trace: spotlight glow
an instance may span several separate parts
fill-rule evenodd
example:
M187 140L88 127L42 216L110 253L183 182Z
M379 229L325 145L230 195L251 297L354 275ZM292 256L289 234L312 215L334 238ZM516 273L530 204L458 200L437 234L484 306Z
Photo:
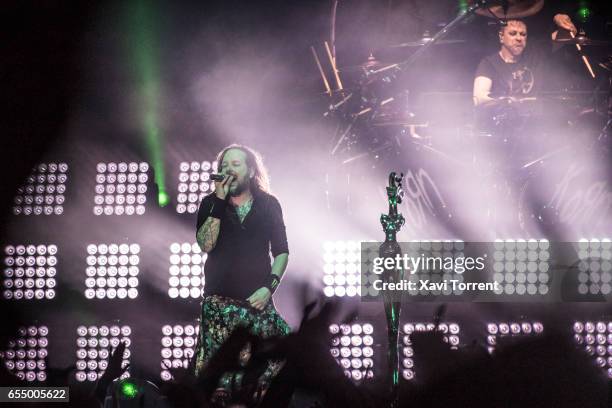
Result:
M87 299L135 299L138 295L139 255L141 247L137 244L89 244L87 248L85 289L84 294Z
M38 300L55 298L56 294L57 254L58 250L56 245L8 245L4 247L3 278L3 285L2 298L9 300Z
M170 200L170 196L165 192L159 192L158 197L158 202L161 207L164 207L169 204Z
M414 367L414 351L411 338L412 333L417 332L426 332L436 330L436 326L432 323L413 322L404 324L400 333L400 337L402 341L401 351L403 356L402 363L402 376L405 380L410 381L414 380L416 375ZM460 328L459 324L452 322L438 323L437 330L443 333L443 341L449 344L451 350L457 350L460 343Z
M61 215L64 211L63 205L65 201L66 184L68 179L68 165L65 163L42 163L33 168L24 185L20 186L14 199L13 215Z
M123 357L122 368L129 364L131 339L130 341L131 329L128 325L120 326L114 324L110 326L105 325L99 326L79 326L77 329L77 336L76 343L77 347L76 356L77 357L75 379L80 382L87 381L94 382L103 374L107 367L109 355L109 348L115 349L122 342L126 342L126 347ZM129 377L129 373L127 372L120 377L121 379Z
M534 239L508 239L506 240L496 240L494 244L495 249L493 270L494 270L493 280L499 284L499 290L495 293L510 295L546 295L549 290L549 284L550 277L549 273L550 245L549 241L545 239L538 240Z
M161 369L160 376L163 381L168 381L172 379L170 369L183 368L188 368L189 362L194 356L197 339L199 332L199 325L190 324L182 325L178 324L172 325L167 324L162 327L161 352Z
M578 293L581 295L609 295L612 291L612 240L609 238L601 239L581 239L578 243L579 270L578 279Z
M169 285L168 294L170 298L189 298L198 299L203 295L204 287L204 264L208 255L202 252L197 243L191 243L187 242L181 243L175 242L170 245Z
M326 297L354 297L361 294L360 270L361 270L360 242L356 241L328 241L323 243L323 291Z
M149 164L145 162L138 163L132 162L128 163L122 162L118 163L110 162L108 163L98 163L96 167L97 171L93 212L96 215L143 215L145 211L147 184L149 181Z
M206 161L201 162L193 161L191 162L181 162L179 166L179 179L177 201L176 211L181 214L186 213L192 214L197 212L199 204L203 197L214 190L214 183L210 178L210 174L217 172L217 161L210 162Z
M544 330L544 326L541 322L517 321L511 321L509 322L491 322L487 324L487 340L488 350L491 354L495 351L499 338L523 336L533 336L542 334Z
M343 369L346 376L354 381L360 381L366 379L370 379L374 377L374 340L373 333L374 329L371 323L354 323L352 324L331 324L328 329L331 336L330 342L331 346L330 351L332 355Z
M121 392L123 396L130 399L134 398L138 395L139 391L137 385L127 380L124 380L121 384Z
M598 321L575 321L573 325L574 339L577 344L583 346L585 351L594 358L596 365L603 369L608 378L612 380L612 321L607 321L602 320Z
M46 326L37 326L33 325L26 327L20 327L17 332L17 338L6 343L7 349L0 352L0 358L3 362L7 370L23 381L33 382L34 381L42 382L46 380L47 376L46 371L46 360L48 353L48 337L49 331Z

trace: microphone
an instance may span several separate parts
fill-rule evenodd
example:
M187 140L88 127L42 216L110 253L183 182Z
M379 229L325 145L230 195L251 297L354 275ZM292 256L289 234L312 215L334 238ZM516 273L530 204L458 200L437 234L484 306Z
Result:
M219 182L223 181L225 179L226 175L220 174L210 174L210 179L214 181ZM236 177L232 175L228 175L232 178L234 178Z

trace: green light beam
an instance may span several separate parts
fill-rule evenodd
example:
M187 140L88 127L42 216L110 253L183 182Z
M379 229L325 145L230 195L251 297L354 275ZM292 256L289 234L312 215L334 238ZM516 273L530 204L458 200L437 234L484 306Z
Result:
M161 87L157 36L158 26L156 12L145 0L134 0L128 7L128 30L130 63L137 85L141 116L141 125L145 138L145 143L149 160L155 172L155 181L158 187L158 202L160 206L168 205L170 198L166 191L165 174L165 169L163 157L163 135L159 122Z

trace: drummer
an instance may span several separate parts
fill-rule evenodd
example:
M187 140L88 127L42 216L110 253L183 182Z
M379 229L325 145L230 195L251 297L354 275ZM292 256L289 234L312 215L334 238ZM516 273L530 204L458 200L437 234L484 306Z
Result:
M500 45L499 51L484 58L478 66L475 76L473 90L473 100L475 106L492 106L520 101L533 96L540 85L541 76L538 72L540 62L536 53L526 50L528 34L526 25L522 20L509 19L500 29L498 34ZM576 29L570 17L565 14L556 14L553 20L559 29L575 33ZM558 36L558 30L551 34L553 41Z

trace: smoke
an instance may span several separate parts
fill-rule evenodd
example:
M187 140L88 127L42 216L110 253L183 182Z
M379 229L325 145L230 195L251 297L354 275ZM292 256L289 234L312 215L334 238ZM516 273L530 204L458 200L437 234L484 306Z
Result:
M404 172L405 199L399 207L407 222L398 235L398 240L457 239L486 241L501 238L554 237L565 242L609 233L612 197L607 152L593 139L593 133L577 124L569 125L566 117L550 129L524 130L516 139L482 135L473 126L471 91L474 68L487 50L473 45L487 42L480 29L461 28L452 35L467 42L432 49L392 83L391 93L408 91L405 108L421 125L412 134L406 127L398 126L356 136L354 149L330 155L337 138L337 120L322 117L331 100L323 94L323 86L308 47L314 44L330 79L329 63L324 56L323 41L329 38L329 4L279 5L216 9L212 6L165 6L155 37L159 43L159 128L162 133L168 192L176 200L180 161L212 161L220 148L231 143L244 143L261 152L271 175L272 189L283 208L291 255L286 279L318 290L321 284L323 242L331 240L382 240L384 236L378 217L387 211L386 183L389 171ZM72 164L67 211L75 222L32 227L27 233L52 240L57 231L70 246L65 253L71 264L64 276L75 290L82 290L84 244L129 239L151 249L143 260L148 282L158 296L168 296L168 245L172 242L191 242L195 235L195 215L178 215L174 210L175 201L163 210L148 210L147 223L125 218L90 222L94 190L94 168L97 161L148 160L137 120L141 110L117 17L123 10L100 11L100 19L83 42L83 87L75 104L73 121L65 126L65 137L47 156L63 155ZM434 34L439 23L454 17L452 6L401 4L391 10L363 1L340 4L338 11L336 51L345 86L351 87L348 68L364 62L370 52L384 62L400 62L411 55L413 48L387 46L417 40L425 29ZM392 148L371 152L367 145L377 136L391 141ZM278 292L282 302L293 294ZM287 314L298 316L298 304ZM381 27L381 21L390 21L391 27Z

